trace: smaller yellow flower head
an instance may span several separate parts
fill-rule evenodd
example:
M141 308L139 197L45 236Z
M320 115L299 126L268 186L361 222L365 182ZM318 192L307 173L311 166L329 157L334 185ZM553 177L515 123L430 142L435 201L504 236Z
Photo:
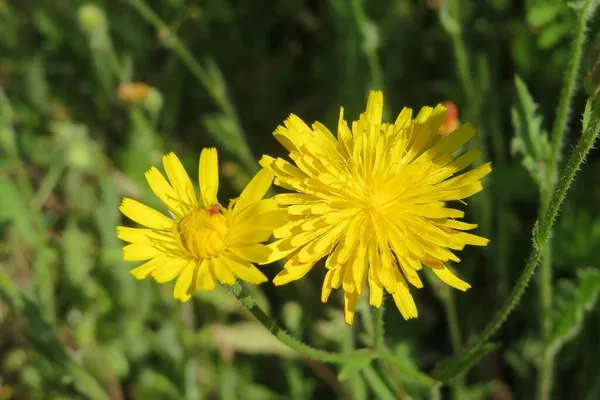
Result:
M200 196L196 197L194 186L180 161L175 154L171 153L163 157L163 163L169 182L155 166L146 172L146 179L155 194L165 205L173 217L168 217L160 212L132 199L124 198L120 208L121 212L146 228L117 227L117 234L119 238L129 243L123 250L125 261L147 261L130 272L138 279L153 278L159 283L168 282L178 277L174 290L174 297L184 302L189 300L195 290L213 290L216 281L226 284L232 284L236 276L243 280L256 284L265 282L268 278L252 264L267 262L272 251L262 243L270 237L273 229L281 223L283 213L273 199L262 199L273 181L273 173L263 168L251 181L237 200L230 202L228 209L221 206L217 199L218 185L218 161L216 149L211 148L202 150L199 164Z
M415 318L418 314L408 284L420 289L423 285L417 273L424 266L430 268L445 283L460 290L467 290L471 286L454 275L446 265L448 261L460 262L452 250L461 250L467 245L486 246L488 239L463 232L478 226L459 221L465 212L448 207L448 202L464 199L482 190L481 179L492 170L489 162L465 173L460 173L480 156L480 150L472 149L460 155L454 155L476 133L470 124L465 124L450 132L439 132L447 114L446 106L424 107L413 119L412 110L404 108L394 123L382 123L383 93L376 91L370 93L365 112L349 128L341 108L336 138L324 125L317 122L310 127L293 114L275 131L274 136L288 151L293 164L283 159L264 156L260 163L275 173L275 184L298 193L279 194L274 198L287 213L289 222L273 231L278 240L270 245L274 251L269 261L288 258L283 270L273 281L278 286L303 277L321 259L327 255L325 265L327 271L322 288L321 301L326 302L332 290L342 288L344 292L346 322L352 325L357 297L362 294L368 282L370 305L381 307L384 290L390 293L404 318Z

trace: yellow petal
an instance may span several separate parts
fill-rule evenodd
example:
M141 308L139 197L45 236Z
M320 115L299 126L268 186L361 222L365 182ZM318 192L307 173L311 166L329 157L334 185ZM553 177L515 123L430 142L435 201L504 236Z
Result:
M368 120L371 125L380 125L382 121L383 107L383 95L382 91L371 91L369 95L367 103L366 116Z
M478 246L485 246L489 243L489 239L475 235L463 232L460 232L453 235L455 237L463 243Z
M181 273L183 269L189 261L188 259L177 258L173 258L154 270L151 275L158 283L165 283L171 281Z
M188 301L191 297L193 290L191 290L191 286L193 285L194 275L196 264L195 260L189 260L189 261L179 276L174 287L174 298L184 302Z
M204 259L199 266L197 271L196 282L196 286L198 290L211 291L215 288L216 284L214 279L213 274L210 268L210 260Z
M184 212L178 199L178 196L171 185L167 181L159 170L155 167L151 167L145 174L146 179L150 187L154 193L167 207L171 211L179 217L183 216Z
M445 283L461 291L465 291L471 287L471 285L464 281L460 279L455 275L445 266L442 268L432 268L433 271L439 279L440 279Z
M144 226L155 229L159 229L170 230L173 224L173 221L161 213L135 200L127 198L124 198L119 208L122 213L132 220Z
M199 183L201 194L205 208L207 208L214 204L218 204L217 196L219 185L218 160L218 156L216 148L204 148L201 153L199 165Z
M155 247L147 244L129 244L123 248L123 257L125 261L142 261L147 260L156 256L164 254L163 252Z
M214 274L219 281L223 284L228 285L232 285L235 281L235 277L233 273L228 266L225 257L217 257L212 259L211 260L211 266L213 269Z
M193 184L179 159L173 152L163 156L163 165L168 178L174 190L178 197L179 202L184 204L181 205L188 209L193 209L198 208L198 204Z
M463 230L470 230L476 228L477 228L478 224L471 224L460 221L458 221L450 219L447 219L442 222L438 223L438 225L443 226L454 229Z
M230 251L235 254L242 259L248 261L255 263L262 263L268 260L271 254L272 250L267 246L262 244L257 243L251 245L235 247L230 247Z
M232 254L226 254L223 262L225 262L231 271L237 276L241 279L247 282L254 284L259 284L267 281L268 280L266 276L252 264L246 261L241 260Z
M414 299L410 293L408 286L406 282L402 277L397 269L395 274L396 286L396 290L393 296L395 302L403 317L406 319L416 318L418 315L418 313Z
M139 266L130 271L130 274L139 280L148 278L155 269L161 266L165 263L170 261L172 259L164 255L159 255Z
M173 239L170 234L164 234L150 229L126 227L122 226L117 226L117 236L119 239L129 243L148 244L154 243L158 241L172 241Z
M268 168L262 168L252 179L244 189L237 200L234 210L234 215L239 213L249 206L261 200L269 189L274 179L274 175Z
M356 303L358 294L355 292L351 293L345 292L344 295L344 315L346 324L351 325L353 324Z
M314 263L302 263L298 264L295 260L291 259L286 263L284 268L273 280L274 285L279 286L301 278L313 267Z
M374 269L370 268L368 273L369 287L369 304L377 308L381 307L383 300L383 287L376 275Z
M326 303L332 290L332 282L334 271L330 270L329 270L326 275L322 286L321 298L321 302Z

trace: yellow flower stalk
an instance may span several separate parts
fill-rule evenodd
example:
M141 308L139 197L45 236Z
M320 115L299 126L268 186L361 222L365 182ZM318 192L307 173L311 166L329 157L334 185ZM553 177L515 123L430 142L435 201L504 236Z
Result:
M153 192L164 204L170 213L168 216L133 199L125 198L120 207L122 213L146 228L117 227L118 238L131 244L124 246L123 253L125 261L147 261L130 272L137 279L153 278L160 284L178 278L174 288L174 297L184 302L190 299L195 290L213 290L217 281L228 285L233 284L236 276L245 281L256 284L267 281L266 276L255 267L254 263L265 263L272 251L261 242L268 240L274 228L281 225L281 212L273 199L262 199L272 183L273 173L264 168L254 177L236 200L232 200L227 208L221 206L217 199L219 183L217 150L209 147L201 152L199 167L200 196L196 196L193 184L177 156L173 152L162 158L168 181L155 166L146 172L146 178Z
M325 264L327 271L322 287L321 301L326 302L332 290L341 288L344 292L345 323L352 324L357 297L363 294L368 283L369 302L372 306L381 307L384 290L391 294L404 319L418 317L417 308L409 289L409 284L420 289L423 284L417 272L424 266L430 268L446 284L463 291L471 286L454 275L446 265L447 261L460 262L452 250L462 250L465 245L486 246L489 240L463 231L474 229L478 226L460 221L465 212L449 207L448 202L462 200L482 190L481 179L492 170L489 162L465 173L460 173L480 156L480 151L473 148L456 157L456 153L475 133L473 127L467 123L445 136L437 134L448 110L443 105L422 108L415 118L410 109L403 109L394 123L382 123L383 95L381 91L372 91L368 99L366 111L349 128L341 108L336 138L323 124L316 122L310 127L293 114L273 134L288 151L293 164L283 159L263 156L260 164L275 173L275 184L298 193L277 194L274 198L287 213L289 222L273 231L276 241L269 245L274 251L268 261L287 258L284 268L274 279L274 285L281 285L301 278L321 259L328 255Z

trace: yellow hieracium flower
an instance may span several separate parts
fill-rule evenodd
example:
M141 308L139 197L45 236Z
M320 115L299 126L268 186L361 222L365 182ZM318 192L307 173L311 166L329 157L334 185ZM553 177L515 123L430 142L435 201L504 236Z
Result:
M262 199L273 181L273 173L263 168L251 181L236 200L231 201L228 209L221 206L216 198L219 185L217 152L213 147L202 151L199 164L199 176L200 196L196 196L193 184L177 156L171 153L163 157L163 163L169 182L155 166L146 172L146 178L153 192L166 206L172 216L167 216L133 199L125 198L120 207L121 212L134 221L147 228L117 227L117 234L119 238L129 243L123 250L125 261L147 261L130 272L135 278L142 279L151 277L160 283L168 282L178 277L174 290L174 297L184 302L189 300L195 290L213 290L216 281L226 284L233 284L236 276L245 281L257 284L267 281L267 277L252 264L267 262L271 251L263 242L271 236L273 228L281 224L282 213L274 199Z
M487 246L487 239L464 232L478 225L457 221L465 215L463 211L448 207L446 202L464 199L482 190L481 179L492 170L489 162L465 173L457 174L480 157L480 150L472 149L455 158L455 154L475 133L473 127L467 123L446 136L437 134L448 110L443 106L422 108L413 120L411 109L403 109L394 123L382 123L383 92L371 92L365 113L349 127L341 109L336 139L325 126L317 122L311 128L295 115L291 115L273 134L287 150L295 165L280 158L263 157L261 164L275 172L275 184L298 192L276 195L275 199L288 214L289 222L273 231L278 240L270 245L274 251L269 261L288 258L284 268L273 281L278 286L301 278L322 258L329 254L325 263L327 271L322 288L321 301L326 302L332 290L342 287L345 297L345 321L352 325L357 297L363 293L368 282L370 305L381 307L384 290L392 295L398 308L405 319L418 317L417 309L407 283L420 289L424 285L416 272L427 266L446 284L463 291L471 286L454 275L445 265L446 261L460 262L452 250L462 250L465 245Z

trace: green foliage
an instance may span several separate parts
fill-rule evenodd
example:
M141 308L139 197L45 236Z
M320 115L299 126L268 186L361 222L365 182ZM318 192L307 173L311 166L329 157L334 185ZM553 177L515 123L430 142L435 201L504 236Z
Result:
M515 134L511 143L511 151L513 155L518 155L522 156L522 164L541 187L544 183L544 167L550 156L550 149L547 132L542 127L542 118L537 112L538 107L531 96L524 82L518 76L515 77L516 97L516 104L512 107L511 114L513 127Z
M489 343L467 358L437 364L460 349L451 347L447 300L452 294L462 347L467 346L501 304L521 272L530 247L530 228L537 216L538 191L549 154L549 138L544 128L553 120L581 1L568 3L561 0L526 1L524 8L506 0L479 1L276 1L270 4L224 1L29 1L27 6L0 0L0 398L99 399L305 399L331 397L361 400L372 398L428 398L431 380L426 374L449 381L461 399L531 398L537 375L529 365L539 363L544 345L530 333L537 329L538 304L526 296L500 333L501 348ZM386 118L393 120L402 106L417 108L450 99L457 104L462 122L471 121L479 131L474 143L494 165L484 190L465 207L468 222L480 224L473 233L491 238L489 247L456 253L463 260L452 267L474 287L465 293L441 289L438 278L426 279L423 290L411 289L419 310L419 319L404 322L390 298L386 299L384 343L390 354L383 360L370 351L338 366L301 357L273 337L225 288L198 293L184 305L172 299L172 286L134 280L122 258L123 243L116 238L115 226L126 223L118 209L122 197L132 197L152 206L162 207L146 185L144 173L167 152L175 151L195 178L200 148L217 145L222 169L220 199L236 197L255 171L261 154L281 155L283 151L270 134L292 111L308 122L318 119L334 131L341 105L349 119L361 113L367 91L376 87L385 90ZM591 155L561 214L553 236L553 267L564 279L557 285L551 344L553 353L569 345L570 364L557 364L554 398L595 396L599 389L595 375L573 372L573 365L595 366L598 351L595 304L599 283L598 155ZM349 329L342 320L342 299L333 293L328 304L320 304L320 266L299 283L273 289L271 284L246 288L258 307L302 341L328 351L348 354L372 345L373 322L366 296L359 301L355 326ZM570 120L567 138L575 140L592 118L590 105L582 121ZM131 101L123 92L136 86L140 97ZM589 37L598 37L599 21L591 21ZM263 266L271 279L281 266ZM573 278L574 265L591 265ZM514 85L505 79L516 75Z
M593 269L584 269L578 271L578 281L575 283L569 280L564 280L559 282L556 292L556 298L554 308L555 311L552 322L552 327L549 342L550 352L557 353L568 342L574 339L581 330L583 326L584 318L587 312L592 309L597 300L600 289L600 271Z

